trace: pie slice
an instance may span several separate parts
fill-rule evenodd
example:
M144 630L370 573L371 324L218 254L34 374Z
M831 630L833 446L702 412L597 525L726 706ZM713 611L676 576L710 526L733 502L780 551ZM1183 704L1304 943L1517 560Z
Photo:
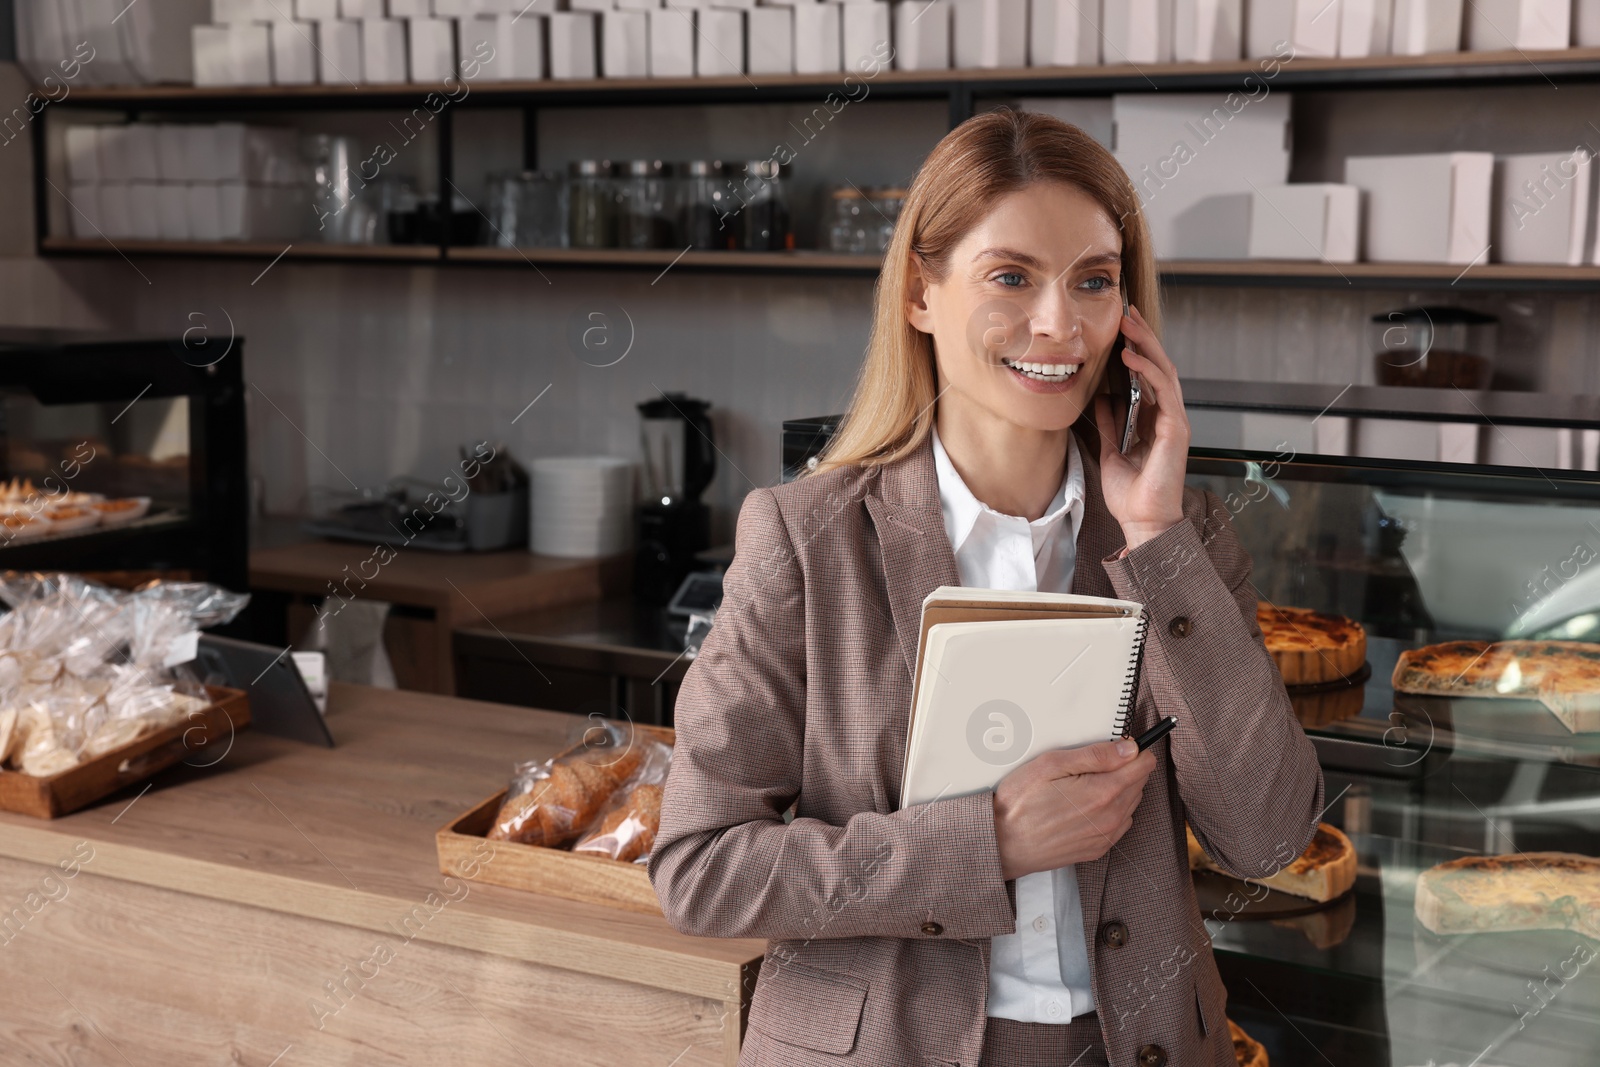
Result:
M1294 686L1335 682L1356 674L1366 661L1366 634L1361 623L1344 616L1322 613L1303 608L1277 606L1258 601L1257 620L1267 648L1278 667L1286 685Z
M1303 853L1280 871L1266 878L1244 878L1248 882L1320 902L1327 902L1341 896L1353 886L1356 878L1357 858L1353 845L1343 832L1327 823L1319 823L1312 841ZM1208 870L1236 877L1218 865L1206 854L1191 830L1185 826L1190 870Z
M1510 855L1465 857L1440 864L1419 874L1415 894L1415 916L1424 927L1437 934L1548 929L1578 931L1592 937L1600 937L1600 859L1572 853L1536 852Z
M1540 699L1571 732L1600 732L1600 643L1567 641L1507 640L1497 642L1457 641L1425 646L1401 653L1391 680L1396 691L1426 695Z
M1269 1060L1265 1047L1251 1037L1231 1019L1227 1019L1229 1030L1238 1067L1269 1067Z

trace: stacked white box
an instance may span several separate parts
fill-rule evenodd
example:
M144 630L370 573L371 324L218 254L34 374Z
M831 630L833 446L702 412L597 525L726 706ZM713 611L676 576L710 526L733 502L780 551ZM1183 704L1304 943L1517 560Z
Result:
M1390 49L1394 0L1341 0L1340 11L1339 53L1341 57L1360 57L1388 54Z
M1266 57L1275 55L1282 41L1292 46L1296 55L1313 56L1334 56L1338 53L1342 15L1340 8L1341 0L1248 0L1246 46L1249 57Z
M189 197L187 184L178 182L164 182L157 187L157 226L159 239L184 242L193 239L188 210Z
M1050 115L1077 127L1108 150L1113 149L1113 101L1111 97L1066 97L1020 98L1016 101L1019 109Z
M98 147L100 127L91 125L75 125L67 127L65 134L65 148L68 178L71 183L93 183L102 180L102 169L99 162L99 151Z
M1101 9L1100 0L1029 0L1029 45L1028 64L1035 66L1095 65L1100 61L1100 36L1098 26Z
M567 11L588 11L602 14L616 9L613 0L567 0Z
M129 216L129 236L135 239L152 240L160 238L158 190L161 186L155 181L134 181L127 184L127 197Z
M191 28L194 81L195 86L224 86L233 84L235 65L232 40L228 26L196 25Z
M1600 46L1600 0L1575 0L1572 16L1572 45L1579 47L1593 47Z
M601 27L603 39L601 73L605 78L635 78L649 76L649 14L641 10L617 10L602 16Z
M1247 254L1252 187L1285 184L1288 178L1290 93L1277 92L1251 99L1238 92L1186 94L1119 94L1112 98L1115 156L1131 179L1142 202L1158 256L1178 258L1244 258Z
M1452 263L1467 264L1483 258L1490 240L1491 200L1494 158L1491 153L1461 152L1397 156L1350 157L1346 160L1345 182L1361 187L1367 201L1363 229L1363 257L1370 261Z
M317 24L318 51L317 56L317 79L319 83L355 86L363 81L362 40L362 24L352 20L325 20Z
M697 76L725 76L745 73L745 10L713 7L697 11L700 38L697 43L696 72Z
M317 48L315 41L316 24L311 22L278 21L270 24L273 80L275 84L311 84L317 81Z
M294 16L297 20L308 21L316 21L340 18L339 0L294 0Z
M899 0L894 6L894 22L895 68L903 70L945 70L951 66L951 35L952 17L948 0Z
M1244 34L1244 0L1175 0L1174 7L1173 51L1175 60L1181 62L1207 62L1239 59L1242 55Z
M580 79L592 79L598 77L598 57L599 41L597 29L598 15L585 11L555 12L548 17L550 69L550 78L567 80Z
M695 68L695 11L676 8L662 8L648 12L649 25L650 71L652 77L691 77Z
M385 0L339 0L339 17L346 19L385 19L389 14Z
M407 27L409 58L409 76L411 81L430 84L442 83L456 76L456 23L454 19L417 17L408 20Z
M431 0L388 0L388 17L409 19L421 17L430 17L432 13Z
M394 84L408 82L406 24L398 19L366 19L361 25L362 63L362 81L368 84Z
M1354 186L1328 183L1307 183L1258 187L1253 193L1249 238L1250 258L1309 260L1337 263L1356 262L1359 254L1359 220L1360 190Z
M1498 262L1510 263L1579 265L1584 262L1593 188L1591 156L1584 147L1572 152L1518 154L1496 157L1498 199L1495 209L1495 228L1492 237L1493 259Z
M463 79L492 81L505 80L502 72L504 67L496 53L498 26L495 16L478 15L460 20L458 27L462 73ZM476 73L469 74L472 62L477 64Z
M1463 7L1462 0L1394 0L1394 6L1390 53L1397 55L1415 55L1459 50L1461 44Z
M661 0L616 0L616 6L619 10L632 11L641 11L646 12L657 9L663 6Z
M128 182L104 182L98 188L98 201L100 212L99 222L103 236L111 240L130 239L133 235L132 210L130 200Z
M221 25L239 24L257 22L270 22L292 17L293 5L282 0L211 0L211 18L213 23Z
M786 6L752 8L747 14L747 62L750 74L785 74L794 72L794 26L792 9Z
M842 70L842 5L828 0L817 2L800 0L793 8L794 20L795 69L800 74L832 73Z
M893 54L890 45L891 8L886 0L865 0L865 2L847 2L842 5L842 33L843 62L846 70L867 69L860 65L864 62L869 66Z
M101 210L101 185L97 183L73 183L70 187L70 222L72 236L78 238L96 238L104 236L104 222Z
M1173 58L1174 0L1110 0L1104 6L1102 18L1102 61L1108 65L1170 62ZM958 20L958 40L961 25Z
M442 18L463 19L473 17L485 12L485 4L480 0L432 0L432 14L436 17Z
M496 53L493 62L485 65L485 69L495 68L498 80L522 81L543 80L547 75L545 56L545 43L547 16L524 15L520 16L501 14L497 16Z
M1560 49L1568 47L1571 40L1572 20L1572 0L1473 0L1466 10L1465 50Z
M1027 61L1027 0L953 0L953 38L955 67L959 69L993 69L1025 66Z

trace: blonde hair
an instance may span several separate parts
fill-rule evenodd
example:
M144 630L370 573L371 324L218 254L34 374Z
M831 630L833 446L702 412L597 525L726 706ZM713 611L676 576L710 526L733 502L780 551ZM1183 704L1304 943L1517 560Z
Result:
M1118 224L1122 234L1122 276L1129 300L1159 334L1158 278L1148 228L1133 184L1111 153L1079 128L1047 115L1003 108L970 118L940 140L923 164L905 199L876 287L874 317L869 343L849 409L809 475L844 465L868 466L893 462L918 447L934 426L937 381L931 337L909 323L905 309L916 255L926 280L937 283L948 275L950 252L982 219L998 198L1038 182L1057 181L1073 185L1095 199Z

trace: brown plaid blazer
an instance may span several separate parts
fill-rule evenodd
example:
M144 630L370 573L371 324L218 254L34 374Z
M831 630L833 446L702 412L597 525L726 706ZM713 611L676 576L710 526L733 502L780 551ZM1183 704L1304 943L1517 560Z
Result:
M960 582L943 524L930 436L912 454L879 469L842 468L748 494L742 506L721 609L676 698L677 739L649 873L670 923L690 935L769 938L752 1001L741 1067L854 1064L893 1066L978 1063L985 1029L990 937L1015 930L1014 883L1001 877L990 792L897 810L922 598L935 587ZM1131 829L1101 860L1076 864L1099 1021L1112 1065L1233 1065L1225 996L1207 933L1229 917L1200 915L1186 859L1185 816L1212 858L1237 874L1271 874L1308 846L1324 800L1321 770L1260 636L1247 556L1215 494L1185 490L1185 521L1115 561L1125 542L1101 495L1096 441L1082 430L1087 494L1072 591L1140 601L1151 619L1133 731L1143 731L1165 713L1181 720L1158 754Z

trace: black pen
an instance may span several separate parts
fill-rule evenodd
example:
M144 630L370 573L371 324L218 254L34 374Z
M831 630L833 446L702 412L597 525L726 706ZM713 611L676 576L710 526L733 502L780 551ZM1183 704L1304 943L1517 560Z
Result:
M1177 718L1169 715L1139 737L1136 742L1139 751L1143 751L1150 747L1172 730L1178 723Z

